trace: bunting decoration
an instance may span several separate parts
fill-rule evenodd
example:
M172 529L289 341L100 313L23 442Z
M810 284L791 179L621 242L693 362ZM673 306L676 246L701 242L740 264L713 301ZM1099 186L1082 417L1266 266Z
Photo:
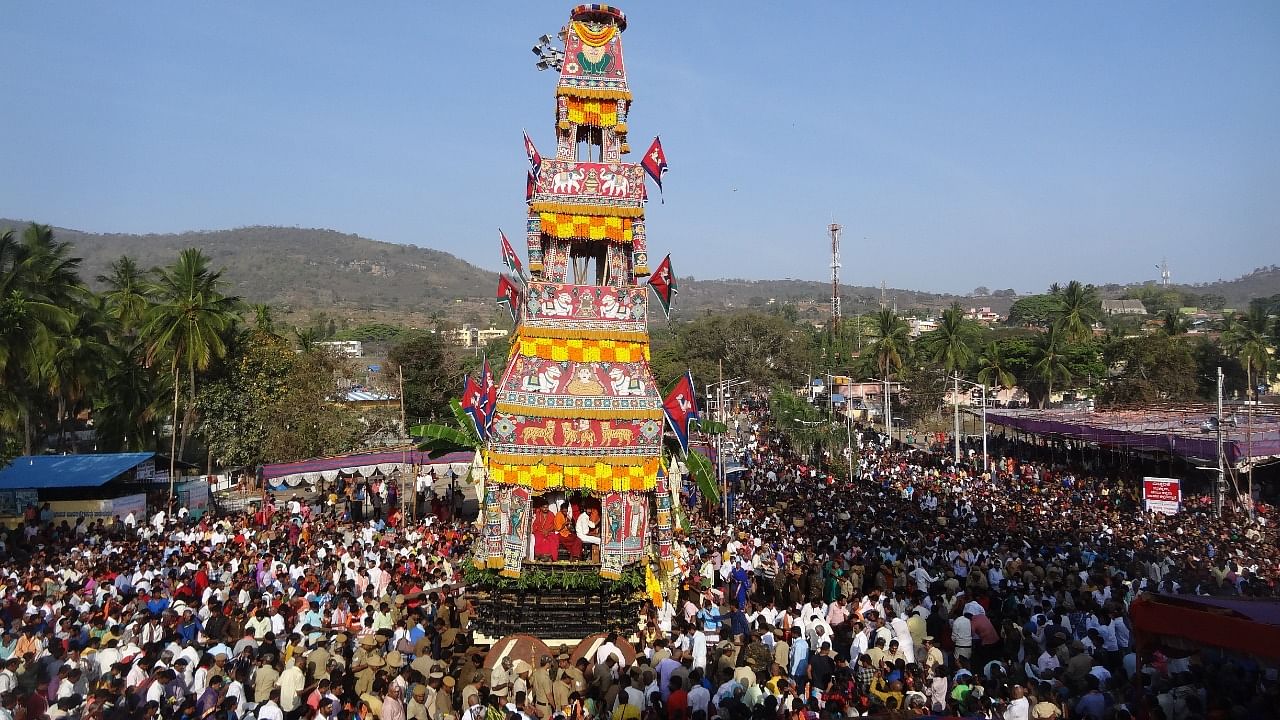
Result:
M512 322L516 322L518 316L521 303L521 294L519 288L510 279L506 274L501 274L496 297L499 305L505 305L512 318Z
M492 371L486 355L483 364L480 384L481 398L481 412L487 436L487 431L492 422L497 406L498 384Z
M465 379L463 392L460 405L473 424L477 434L483 441L486 437L487 421L483 420L485 412L483 407L484 401L484 392L480 383L469 375Z
M524 133L524 141L525 149L532 171L532 175L536 177L539 174L542 161L542 157L538 152L527 132Z
M648 282L657 296L665 316L669 321L671 303L674 295L678 293L677 281L672 270L669 253L650 276Z
M691 373L687 371L684 375L680 377L666 397L663 404L664 414L668 423L678 440L684 453L688 454L688 440L691 421L699 419L700 415L697 409L695 389Z
M672 512L672 498L665 471L660 466L655 481L655 528L656 532L655 542L659 564L664 573L671 573L674 569Z
M659 188L661 195L663 178L668 169L668 165L659 138L655 137L653 142L643 157L642 166L649 176L653 178Z
M506 237L503 231L499 228L501 245L501 259L504 265L509 268L516 277L523 283L527 281L523 266L518 256Z

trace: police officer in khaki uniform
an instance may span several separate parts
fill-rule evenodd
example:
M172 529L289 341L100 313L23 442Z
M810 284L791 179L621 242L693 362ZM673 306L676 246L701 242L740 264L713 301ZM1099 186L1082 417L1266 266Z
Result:
M362 697L371 693L377 671L385 665L385 660L378 654L374 653L367 656L362 665L357 665L353 667L355 678L354 688L357 695Z
M321 640L313 643L313 647L304 657L304 667L310 677L315 680L330 679L329 669L330 653Z
M539 717L545 720L550 717L553 700L553 684L551 676L552 658L548 655L544 655L539 658L538 666L532 673L530 679L530 687L532 694L532 702Z
M442 720L446 715L456 717L457 715L457 706L454 701L454 690L456 686L456 682L452 676L445 676L440 679L441 687L438 691L435 698L435 710L432 716L432 720Z
M570 703L570 695L575 692L579 692L577 681L569 671L574 669L570 663L570 655L562 650L557 657L558 665L557 676L552 688L553 704L554 711L563 711Z

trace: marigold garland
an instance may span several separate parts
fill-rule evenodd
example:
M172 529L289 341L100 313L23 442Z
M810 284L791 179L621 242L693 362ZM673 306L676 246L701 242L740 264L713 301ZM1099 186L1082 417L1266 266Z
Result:
M610 41L616 33L617 29L616 25L611 24L605 25L600 31L592 31L583 21L575 21L571 23L575 34L586 44L593 47L599 47L604 45Z
M605 454L589 455L557 455L553 455L559 464L570 467L581 467L594 466L602 464L618 467L642 466L651 461L654 456L636 455L609 455ZM488 456L488 462L495 465L499 464L511 466L531 466L544 463L549 455L556 448L547 448L547 452L537 455L532 454L526 455L491 451Z
M631 219L622 217L607 217L573 214L563 214L551 212L541 212L540 217L542 222L541 229L545 235L559 239L570 239L607 240L631 244L633 236Z
M635 204L627 205L620 204L604 205L597 205L598 196L583 196L583 202L576 203L552 201L534 201L530 203L530 210L541 215L550 213L585 218L644 218L644 209L638 200L613 200L613 202L630 202Z
M613 330L582 329L558 327L544 327L536 324L544 319L536 317L526 317L522 323L519 333L520 338L570 339L577 338L592 340L607 340L647 344L650 340L647 331L636 331L632 332ZM546 322L555 322L564 323L563 319L551 317L545 319Z
M610 340L593 340L574 338L527 337L522 334L518 339L520 355L553 360L559 362L600 362L621 363L647 361L651 358L648 343Z
M489 468L489 479L493 482L506 485L516 485L540 491L562 488L590 491L601 493L631 491L652 491L656 485L658 458L649 458L642 466L614 466L598 463L591 466L565 466L558 464L523 466L494 466Z
M602 100L575 98L567 98L567 105L568 119L572 124L600 127L613 127L618 124L617 100Z
M632 100L632 94L627 90L608 88L579 87L571 84L561 84L556 91L556 96L575 97L590 99Z

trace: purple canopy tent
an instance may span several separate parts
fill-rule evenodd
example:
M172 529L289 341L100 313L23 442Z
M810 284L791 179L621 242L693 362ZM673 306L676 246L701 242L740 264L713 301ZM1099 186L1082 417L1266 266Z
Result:
M987 411L987 423L1012 428L1032 434L1058 437L1092 443L1105 447L1152 451L1171 454L1193 461L1214 463L1217 457L1217 432L1200 432L1200 422L1209 417L1203 413L1162 409L1092 412L1068 410L996 409ZM1238 418L1239 426L1223 425L1223 452L1227 462L1234 466L1250 458L1255 462L1268 462L1280 459L1280 416L1268 413L1253 416L1250 427L1246 427L1244 417Z
M469 468L474 458L474 452L458 452L432 458L425 452L414 450L405 450L310 459L298 462L269 464L261 466L261 477L269 486L296 485L303 481L310 483L327 474L336 477L336 473L369 475L375 470L382 470L385 475L392 470L414 465L429 466L442 472L448 470L460 475Z

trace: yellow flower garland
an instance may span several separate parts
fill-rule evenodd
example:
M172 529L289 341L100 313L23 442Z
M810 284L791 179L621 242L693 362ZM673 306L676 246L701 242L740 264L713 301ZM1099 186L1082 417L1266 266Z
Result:
M616 33L617 27L612 24L607 25L599 31L593 31L583 22L579 21L575 21L571 24L575 33L585 44L594 47L601 47L610 41Z

